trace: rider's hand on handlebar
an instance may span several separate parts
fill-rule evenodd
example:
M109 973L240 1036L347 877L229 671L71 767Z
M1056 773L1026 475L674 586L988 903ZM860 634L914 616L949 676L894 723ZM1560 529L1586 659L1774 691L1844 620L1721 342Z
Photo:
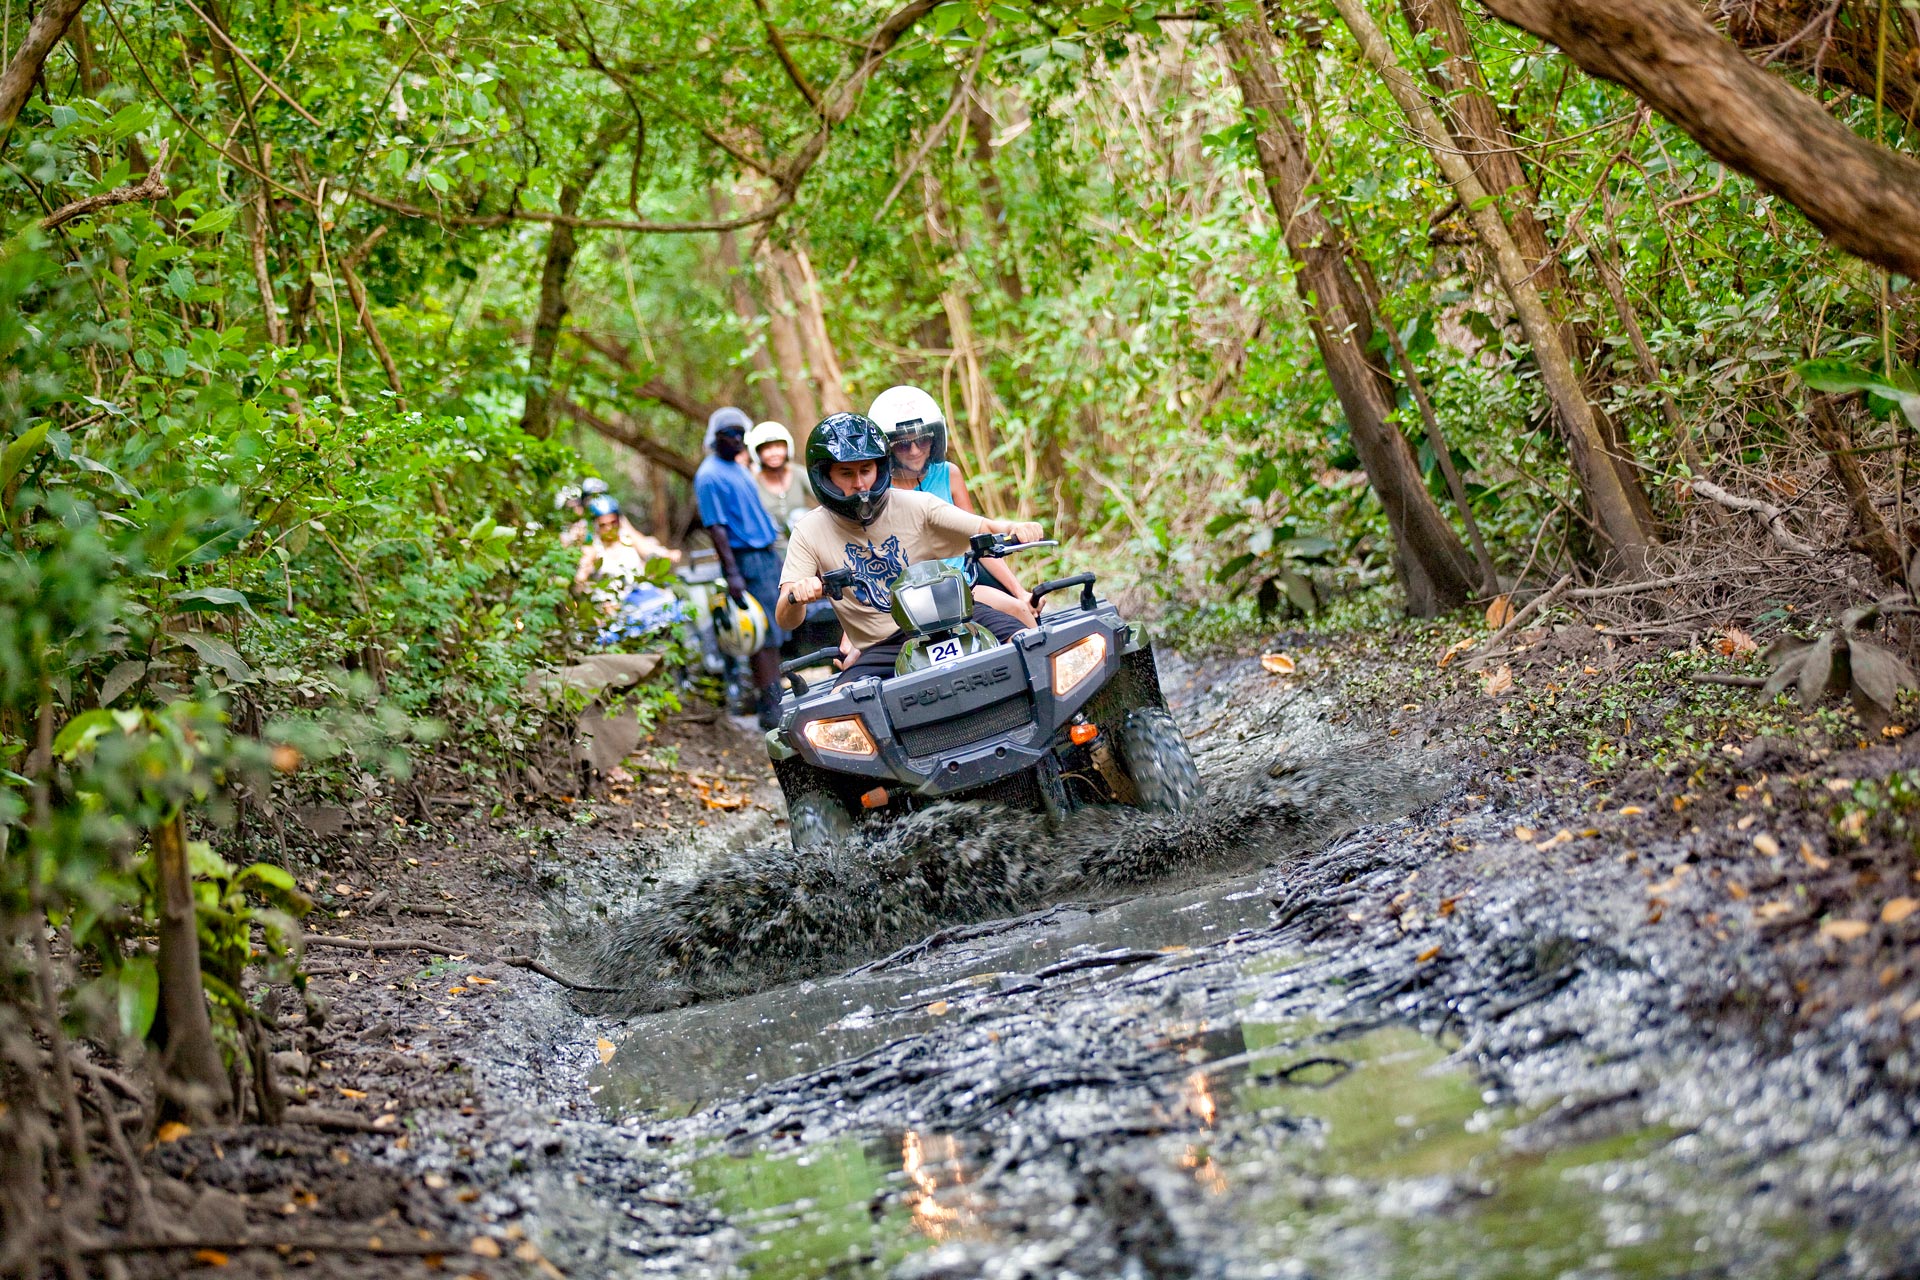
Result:
M1040 522L1027 521L1015 523L1011 535L1014 542L1023 544L1041 541L1044 537L1044 532Z
M821 599L825 590L823 579L817 575L792 582L786 585L786 594L794 603L803 605L810 604Z

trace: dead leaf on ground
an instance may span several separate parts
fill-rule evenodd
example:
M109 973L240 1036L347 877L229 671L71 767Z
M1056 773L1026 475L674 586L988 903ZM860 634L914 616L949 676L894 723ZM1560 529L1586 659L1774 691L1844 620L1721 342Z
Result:
M1781 847L1776 839L1769 834L1762 833L1752 837L1752 845L1757 852L1768 857L1777 856L1781 851Z
M1690 865L1682 864L1667 880L1648 886L1647 893L1651 896L1655 896L1669 893L1678 888L1690 873L1692 869Z
M1621 808L1618 813L1622 816L1636 816L1644 814L1646 812L1643 807L1636 805L1628 805Z
M1502 594L1494 598L1487 608L1485 615L1488 626L1495 629L1502 627L1512 620L1515 610L1508 595Z
M1850 790L1854 780L1845 778L1829 778L1823 783L1827 790L1834 793L1844 792Z
M1512 692L1514 688L1514 680L1510 665L1503 664L1497 670L1483 674L1483 693L1487 696L1497 698Z
M596 1050L603 1065L609 1064L612 1060L616 1053L616 1047L613 1042L604 1037L596 1039Z
M1758 646L1751 635L1737 627L1728 627L1719 633L1714 643L1715 651L1724 656L1742 656L1758 651Z
M500 1258L503 1252L500 1244L491 1237L482 1235L474 1237L469 1246L470 1252L478 1256L490 1258Z
M175 1121L162 1124L157 1131L156 1138L160 1144L168 1144L185 1137L191 1133L191 1129L188 1125Z
M1799 848L1799 856L1811 867L1817 871L1824 871L1829 869L1831 865L1831 860L1815 853L1812 847L1808 842L1802 841Z
M195 1251L194 1257L197 1262L210 1267L226 1267L230 1259L226 1253L210 1248L203 1248Z
M1881 909L1880 918L1884 923L1897 924L1912 916L1916 910L1920 910L1920 901L1906 895L1889 900Z
M1441 945L1436 945L1419 953L1416 957L1416 963L1423 964L1432 961L1441 953L1442 949Z
M1775 920L1790 914L1794 909L1794 904L1789 900L1782 899L1765 903L1755 908L1754 913L1756 917L1762 920Z
M364 1099L368 1096L366 1092L361 1090L340 1086L337 1091L343 1096L350 1099Z
M1920 1019L1920 1000L1916 1000L1904 1010L1901 1016L1902 1024L1910 1023Z
M1575 837L1571 831L1563 828L1553 836L1535 845L1536 851L1544 852L1564 844L1570 843Z
M1822 922L1819 931L1822 935L1843 942L1855 941L1866 935L1870 928L1870 922L1856 919L1834 919Z
M1294 659L1283 653L1269 653L1262 656L1261 665L1264 670L1273 675L1290 675L1296 672L1296 664Z
M1438 661L1438 666L1444 670L1455 658L1473 649L1477 643L1476 639L1468 638L1456 642L1445 650Z
M1523 825L1515 827L1514 832L1515 838L1523 841L1532 842L1537 834L1535 830L1529 827Z
M947 1000L939 1000L928 1006L928 1012L934 1016L943 1016L949 1011L950 1005Z

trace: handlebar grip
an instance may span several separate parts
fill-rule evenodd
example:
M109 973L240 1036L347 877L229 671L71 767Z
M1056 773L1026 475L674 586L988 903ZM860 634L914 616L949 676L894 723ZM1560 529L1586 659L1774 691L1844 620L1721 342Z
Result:
M836 600L841 599L844 591L855 584L855 575L851 570L842 569L829 572L822 576L823 588L827 595Z
M1093 587L1097 580L1096 574L1087 572L1060 579L1043 582L1033 589L1030 596L1030 607L1037 608L1042 598L1053 592L1077 586L1083 588L1079 606L1085 610L1092 610L1097 603L1093 593Z

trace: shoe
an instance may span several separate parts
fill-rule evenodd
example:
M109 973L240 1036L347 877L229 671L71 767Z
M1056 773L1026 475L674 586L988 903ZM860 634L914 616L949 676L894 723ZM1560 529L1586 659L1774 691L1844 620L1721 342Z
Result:
M776 729L780 723L779 696L773 689L767 689L760 691L758 705L758 724L764 730Z

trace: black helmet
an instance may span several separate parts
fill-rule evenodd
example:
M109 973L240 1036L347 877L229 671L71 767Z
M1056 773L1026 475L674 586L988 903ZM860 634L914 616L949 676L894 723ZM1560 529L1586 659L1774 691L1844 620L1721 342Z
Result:
M822 504L836 514L865 526L872 524L886 508L891 485L888 441L875 422L855 412L834 413L817 424L808 435L805 458L809 478ZM847 494L832 484L827 474L834 463L876 462L878 472L872 490Z

